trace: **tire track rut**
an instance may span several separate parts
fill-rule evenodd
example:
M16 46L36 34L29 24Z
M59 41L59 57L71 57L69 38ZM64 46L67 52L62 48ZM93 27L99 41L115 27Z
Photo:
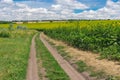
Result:
M27 71L26 80L39 80L38 71L37 67L36 54L35 43L35 39L36 35L34 35L34 38L33 36L30 49L30 53L29 58Z
M44 38L41 33L40 36L40 40L43 42L46 47L50 52L56 60L58 63L68 75L69 76L71 80L86 80L83 76L72 67L69 63L70 62L68 62L59 54L58 54L57 50L50 45Z

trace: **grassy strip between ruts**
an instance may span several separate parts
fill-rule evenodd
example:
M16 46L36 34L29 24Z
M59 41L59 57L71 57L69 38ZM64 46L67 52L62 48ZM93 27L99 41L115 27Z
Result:
M68 76L59 65L57 62L47 49L44 45L39 38L39 36L38 34L36 38L36 42L37 56L37 60L41 59L42 60L42 64L45 69L46 73L46 77L50 80L70 80Z
M28 61L29 54L31 42L32 37L35 33L35 31L29 30L23 31L25 30L16 30L14 31L10 31L10 33L11 37L7 38L0 37L0 80L25 80L26 76L26 73Z

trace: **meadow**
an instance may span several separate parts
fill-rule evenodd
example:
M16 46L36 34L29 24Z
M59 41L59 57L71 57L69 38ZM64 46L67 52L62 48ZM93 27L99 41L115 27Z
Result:
M26 72L28 61L30 48L32 36L37 32L33 30L11 30L13 31L3 28L5 29L0 29L0 80L25 80L26 76Z
M31 23L15 24L15 23L11 25L15 28L21 28L21 26L23 26L28 29L35 29L41 31L42 31L49 36L55 39L60 40L61 40L67 43L67 44L72 46L83 50L90 51L97 53L99 53L101 56L101 58L106 58L110 60L115 60L120 61L120 47L119 49L120 43L120 20L82 20L78 21L70 20L70 21L52 22L43 22ZM0 24L0 28L3 27L9 28L10 26L10 24Z
M47 35L54 39L62 41L68 44L69 45L82 50L89 51L99 54L101 59L104 58L111 60L120 61L120 20L82 20L80 21L71 21L51 22L45 22L29 23L15 24L17 23L4 24L0 24L0 80L24 80L25 78L27 66L28 59L30 48L31 40L34 34L37 33L35 30L42 31ZM47 53L43 55L37 54L37 57L43 60L43 66L46 68L47 72L47 76L51 79L65 78L67 80L69 79L62 69L59 67L60 66L48 68L52 65L59 65L45 48L41 41L40 43L37 35L36 42L38 43L36 46L38 54L40 52L39 49L40 49L42 53ZM51 73L51 69L52 70L56 68L57 72ZM49 64L48 58L52 61L54 62L50 64ZM54 75L57 75L53 77L50 77Z
M0 80L26 80L26 76L28 63L29 58L30 48L32 38L35 33L39 33L38 32L34 30L30 30L21 25L19 26L14 27L15 25L14 26L10 24L3 24L3 25L7 27L3 27L0 30ZM36 42L37 56L36 55L37 59L38 67L39 69L39 62L41 62L41 59L43 64L42 64L46 71L46 77L50 80L62 79L63 80L69 80L69 78L67 74L64 71L59 65L52 55L50 53L45 47L43 43L39 40L39 34L36 38ZM38 76L41 78L42 73ZM40 72L39 70L38 73ZM52 62L49 62L50 61Z

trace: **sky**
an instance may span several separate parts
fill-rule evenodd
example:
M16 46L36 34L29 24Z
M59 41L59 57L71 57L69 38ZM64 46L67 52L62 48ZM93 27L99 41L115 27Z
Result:
M53 19L57 20L68 19L120 19L120 0L0 0L0 20L5 20L9 21L10 20L49 20Z

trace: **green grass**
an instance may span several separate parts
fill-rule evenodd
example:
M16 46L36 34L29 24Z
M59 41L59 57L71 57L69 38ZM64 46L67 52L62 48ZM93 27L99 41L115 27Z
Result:
M35 31L12 31L10 32L11 36L10 38L0 38L0 80L25 80L26 76L26 72L28 61L29 54L31 42L32 37L35 32Z
M59 65L57 62L47 49L41 41L40 42L39 35L37 35L36 40L36 45L37 53L37 57L38 61L40 58L42 60L42 64L46 71L46 77L50 80L70 80L68 76Z

